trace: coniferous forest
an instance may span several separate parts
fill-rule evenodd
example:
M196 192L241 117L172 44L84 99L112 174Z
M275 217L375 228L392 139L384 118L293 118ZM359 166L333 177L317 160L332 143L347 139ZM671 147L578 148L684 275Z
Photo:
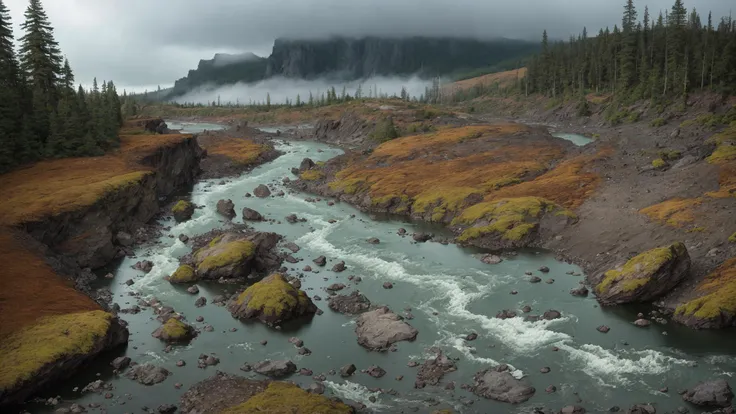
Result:
M700 89L706 89L727 95L736 95L736 21L730 17L722 17L715 21L710 12L706 17L694 8L688 12L682 0L676 0L672 8L653 15L647 7L638 11L632 0L625 3L621 25L600 30L594 38L584 28L582 33L566 42L549 42L546 30L543 35L542 51L530 61L527 92L538 92L551 97L568 96L593 92L612 93L626 102L641 99L664 100L674 98L686 98L689 92Z
M0 172L5 172L17 165L45 158L101 155L105 150L118 146L118 130L122 122L119 97L112 81L103 82L101 86L95 80L90 91L75 85L75 78L69 63L63 56L58 44L54 38L53 29L43 8L40 0L30 0L24 15L25 20L22 25L23 35L18 41L17 53L9 11L4 3L0 0Z

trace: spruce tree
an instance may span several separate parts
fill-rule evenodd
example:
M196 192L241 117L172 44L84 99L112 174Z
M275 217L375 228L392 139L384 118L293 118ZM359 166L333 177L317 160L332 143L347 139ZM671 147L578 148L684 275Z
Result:
M23 91L19 68L14 49L12 26L8 10L2 0L0 0L0 172L6 171L16 164L19 157L23 158L27 149L22 140L22 126L23 108L22 103Z
M624 88L628 88L633 85L636 79L637 45L638 47L638 34L636 30L637 26L637 13L632 0L627 0L622 21L622 43L619 55L620 57L620 65L621 83Z
M53 29L41 4L40 0L30 0L29 5L24 15L25 21L21 26L25 33L20 40L20 59L21 67L31 87L32 97L34 130L40 141L37 145L39 147L44 143L49 134L49 119L58 101L59 96L57 88L57 84L61 76L62 66L61 53L53 35Z

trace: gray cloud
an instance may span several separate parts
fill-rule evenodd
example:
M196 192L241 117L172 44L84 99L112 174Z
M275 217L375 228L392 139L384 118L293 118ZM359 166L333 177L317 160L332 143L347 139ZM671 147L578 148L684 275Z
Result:
M233 53L251 52L268 56L273 40L278 37L305 38L325 37L336 34L350 36L376 35L391 36L421 35L456 36L484 38L501 37L537 39L545 27L553 38L566 38L587 26L589 32L596 33L599 28L620 23L624 0L374 0L368 1L338 0L45 0L44 5L56 30L56 36L75 69L79 81L87 83L94 77L113 79L120 85L139 88L169 85L182 76L202 58L211 58L216 52ZM730 8L735 8L731 0L686 0L686 7L695 7L704 15L711 9L717 18L729 14ZM674 0L635 1L641 17L645 3L653 15L670 7ZM18 26L27 0L5 0Z

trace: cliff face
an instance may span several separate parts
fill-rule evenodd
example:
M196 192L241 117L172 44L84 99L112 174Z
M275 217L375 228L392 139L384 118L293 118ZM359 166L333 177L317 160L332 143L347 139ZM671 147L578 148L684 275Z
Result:
M158 202L160 198L169 196L177 188L181 188L192 184L199 169L199 163L202 151L193 137L175 144L157 149L154 153L145 157L141 163L152 168L150 172L110 193L91 206L87 208L50 217L43 220L23 224L25 229L33 238L46 245L54 252L74 259L81 268L97 268L105 265L118 254L118 247L121 243L116 236L121 232L131 234L154 217L159 210Z
M263 79L265 75L268 61L268 58L262 58L252 54L244 55L234 55L216 54L214 58L209 60L200 60L197 69L189 71L187 76L176 81L173 89L171 93L172 96L177 96L202 86L212 84L216 85L227 84L233 84L239 82L255 82Z
M417 73L429 75L444 74L455 71L492 66L506 60L516 58L530 52L537 47L531 43L504 39L485 41L469 39L435 38L414 37L396 39L369 37L360 39L334 38L327 40L293 40L277 39L271 55L268 60L267 77L279 75L289 77L306 78L315 77L335 72L349 79L356 79L376 75L405 75Z

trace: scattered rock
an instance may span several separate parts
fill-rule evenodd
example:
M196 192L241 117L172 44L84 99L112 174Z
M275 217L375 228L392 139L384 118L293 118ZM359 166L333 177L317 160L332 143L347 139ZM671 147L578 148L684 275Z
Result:
M546 266L541 266L538 270L543 273L547 273L551 270Z
M348 377L352 375L356 370L356 369L355 365L351 364L344 366L340 369L340 373L341 377Z
M161 367L158 367L151 364L141 364L133 367L126 373L126 377L136 381L141 384L148 386L163 382L171 372Z
M730 407L734 396L733 392L727 381L719 379L700 383L685 392L682 396L684 401L703 407Z
M207 301L205 297L199 297L195 302L195 307L202 307L206 306Z
M376 245L380 243L380 240L377 238L373 237L373 238L366 239L368 243Z
M339 291L345 288L346 287L344 284L340 283L336 283L329 285L326 289L326 290L331 291Z
M640 327L646 327L651 325L651 321L650 321L646 319L637 319L633 324Z
M375 378L379 378L383 377L386 373L386 371L380 367L376 365L371 365L366 372L370 376Z
M256 197L260 198L264 198L268 197L272 194L271 193L267 186L260 184L253 192L253 193Z
M480 261L486 264L493 265L501 263L503 261L502 258L496 255L491 254L487 254L480 257Z
M300 251L300 247L294 243L293 242L289 242L284 245L285 248L289 250L293 253L296 253Z
M529 279L530 283L540 283L542 279L541 278L537 276L534 276Z
M560 410L558 414L585 414L586 412L585 408L578 406L574 405L576 406L568 406L564 407Z
M194 285L187 288L187 292L191 294L195 295L199 293L199 288L195 285Z
M149 273L152 269L154 265L154 263L148 260L144 260L136 263L134 266L135 269L141 271L145 273Z
M328 305L331 310L346 314L358 314L367 311L370 307L371 304L368 298L356 291L355 291L348 295L341 295L333 296L328 299Z
M260 374L274 378L279 378L287 376L296 372L297 368L295 364L288 360L278 360L276 361L266 360L256 364L252 367L254 371Z
M403 236L407 233L406 229L402 228L399 228L397 232L398 235Z
M602 325L596 328L599 332L603 333L607 333L610 331L610 327L609 327L605 325Z
M529 305L525 305L522 309L522 312L525 313L529 313L533 310L532 309Z
M627 409L627 414L656 414L656 410L652 405L646 404L637 404Z
M475 375L472 388L472 392L481 397L497 401L515 404L521 403L530 399L535 394L535 389L525 382L517 379L512 376L506 364L481 371Z
M423 243L429 241L433 236L432 234L424 233L419 232L421 233L414 233L412 237L415 242L419 243Z
M389 310L386 306L361 314L358 318L355 331L358 337L358 343L362 346L370 350L381 351L385 351L393 344L399 341L408 340L414 340L419 332L415 328L403 321L401 317Z
M503 310L499 312L498 312L496 316L494 316L498 319L502 319L503 320L507 319L514 318L517 316L516 312L511 311L507 310Z
M299 172L301 173L311 169L315 167L315 163L309 158L304 158L300 164L299 168Z
M246 221L262 221L265 219L264 218L260 213L255 210L245 207L242 211L243 220Z
M305 292L296 288L287 282L281 274L273 274L247 288L243 293L233 298L229 304L228 309L234 317L241 319L257 319L271 326L280 324L282 322L301 317L314 315L317 309Z
M189 241L189 237L188 236L184 234L180 234L178 237L179 240L183 243L187 243Z
M551 371L550 367L544 367L540 369L540 371L542 374L546 374L550 372Z
M175 405L169 404L165 404L163 405L159 405L156 411L160 414L172 414L177 411L177 407Z
M229 199L227 200L219 200L216 208L217 212L223 216L229 219L233 219L236 215L234 208L234 203Z
M132 359L126 356L122 356L122 357L115 358L110 364L114 369L119 371L123 370L129 366Z
M175 221L179 223L187 221L192 217L195 210L195 205L188 201L181 200L173 206L171 211L174 217Z
M153 332L152 336L168 343L187 342L196 336L196 332L193 327L175 318L171 317L160 327Z
M561 318L561 314L559 311L553 310L548 310L543 314L543 318L547 320L552 320Z
M587 297L589 292L589 290L583 285L578 286L580 287L571 290L570 293L571 295L576 296L583 297Z
M310 385L307 389L308 392L315 394L324 394L324 393L326 389L324 385L320 382L316 382L311 384Z
M557 388L555 387L557 386L551 385L544 390L548 393L552 393L556 392Z
M121 231L116 234L116 240L118 244L124 247L130 247L135 243L135 239L128 233Z
M466 342L467 341L473 341L477 339L478 338L478 334L474 332L469 334L465 337Z
M447 373L455 371L457 369L454 361L448 358L443 352L439 351L434 358L428 359L422 364L417 372L417 376L415 382L415 388L421 389L428 385L433 386L438 386L443 376Z
M333 266L332 271L335 272L339 273L344 271L345 270L346 270L345 262L344 261L340 261L342 262L339 262Z
M320 256L312 261L318 266L322 267L326 265L326 257L324 256Z
M297 337L292 337L287 341L292 344L296 347L299 348L303 346L304 344L303 340L302 340Z

